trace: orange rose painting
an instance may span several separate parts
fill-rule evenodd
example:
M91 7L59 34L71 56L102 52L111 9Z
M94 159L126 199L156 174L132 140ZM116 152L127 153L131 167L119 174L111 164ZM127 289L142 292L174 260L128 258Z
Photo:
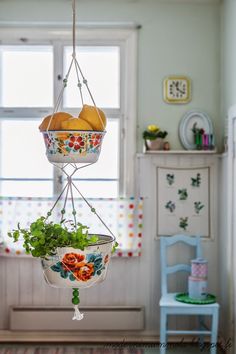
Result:
M105 268L104 264L105 265L108 261L108 255L104 258L104 262L101 254L97 253L87 254L85 259L85 255L74 253L66 253L63 257L62 261L57 263L50 268L54 271L60 273L62 278L68 278L72 281L81 281L86 282L94 276L99 276Z
M93 276L94 272L94 265L92 263L88 263L81 267L73 273L76 279L79 280L86 281L90 279Z
M73 253L68 253L64 255L62 262L63 266L65 270L69 270L72 271L77 269L85 264L85 262L83 262L85 258L84 255Z

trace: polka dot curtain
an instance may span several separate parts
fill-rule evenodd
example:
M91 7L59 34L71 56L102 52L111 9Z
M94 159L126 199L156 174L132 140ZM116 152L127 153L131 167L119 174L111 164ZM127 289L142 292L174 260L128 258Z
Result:
M95 209L111 230L116 237L119 246L116 252L116 256L120 257L124 256L132 257L141 255L141 246L143 215L143 198L120 198L118 199L88 199ZM0 198L0 256L25 256L24 251L19 242L15 244L7 235L8 231L16 228L19 221L21 227L27 227L36 219L41 216L45 216L56 200L49 198ZM87 205L80 199L75 199L75 206L77 213L78 221L89 227L89 233L95 233L106 234L107 232L103 224L99 221L97 217L93 215ZM55 211L51 218L56 221L61 217L62 202L59 202ZM70 219L72 214L70 203L68 203L66 218Z

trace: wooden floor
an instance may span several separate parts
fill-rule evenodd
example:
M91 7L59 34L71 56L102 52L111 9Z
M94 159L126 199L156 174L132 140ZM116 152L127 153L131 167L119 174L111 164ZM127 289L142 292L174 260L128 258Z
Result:
M48 347L49 348L71 348L70 353L80 354L80 348L92 347L93 348L110 348L109 354L116 354L116 349L126 348L123 354L136 354L131 349L138 348L143 350L136 353L139 354L159 354L159 336L155 335L145 335L139 332L128 333L126 332L122 332L114 334L107 332L99 332L93 333L83 332L28 332L10 331L2 330L0 333L0 354L23 354L22 351L20 353L12 351L5 351L6 348L20 348L27 346L32 349L26 353L28 354L33 353L32 348ZM188 336L183 339L178 337L171 336L168 342L168 353L184 354L209 352L209 343L207 340L203 349L199 347L196 337ZM226 350L222 350L225 344L221 341L221 349L219 345L218 353L229 353L229 347L226 347ZM60 349L61 354L66 354L69 352ZM42 354L55 354L51 351L45 353L45 349ZM75 348L79 349L74 352ZM36 354L39 354L38 349Z
M159 354L159 345L151 346L147 344L139 346L137 345L129 345L117 346L113 344L93 345L68 345L28 345L19 344L17 345L0 345L0 354ZM209 353L209 347L201 348L197 345L186 343L185 345L177 344L172 343L172 345L168 346L167 353L170 354L190 354ZM218 350L218 354L224 354L219 348Z

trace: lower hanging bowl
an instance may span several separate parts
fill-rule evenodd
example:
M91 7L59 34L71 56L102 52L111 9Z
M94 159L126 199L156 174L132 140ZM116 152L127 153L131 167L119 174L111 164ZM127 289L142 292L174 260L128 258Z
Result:
M46 148L46 154L49 162L58 163L93 163L97 161L99 157L101 149L103 138L106 132L104 131L74 131L68 130L66 131L43 131L43 135Z
M87 288L101 282L105 279L112 251L114 239L112 236L104 235L95 235L99 238L96 243L85 248L84 251L70 247L66 247L58 248L57 255L46 260L42 258L42 265L45 279L50 286L61 288Z

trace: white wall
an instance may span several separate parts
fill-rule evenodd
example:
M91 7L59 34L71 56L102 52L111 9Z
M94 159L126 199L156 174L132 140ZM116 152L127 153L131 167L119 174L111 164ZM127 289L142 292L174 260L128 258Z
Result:
M178 149L182 148L178 138L178 124L184 113L191 109L199 109L207 112L213 120L214 126L217 131L217 141L219 146L221 142L220 121L219 77L220 59L220 27L219 6L217 2L180 1L136 0L122 0L116 1L102 0L80 1L77 7L79 21L114 22L135 22L143 26L139 31L138 78L138 126L137 135L139 151L142 147L142 132L148 123L156 123L169 132L168 138L173 149ZM33 21L71 21L71 10L70 1L62 0L30 0L1 0L0 5L0 22L17 21L22 22ZM162 82L164 77L171 74L183 74L188 76L192 79L193 87L193 99L188 105L169 105L163 102L162 95Z
M235 321L233 317L232 298L233 294L232 273L232 252L231 248L232 244L231 234L229 233L230 227L227 223L227 218L231 210L227 209L228 205L229 205L227 197L228 181L228 169L227 156L223 156L221 165L220 176L221 210L226 210L226 213L219 213L219 224L220 240L219 249L220 271L221 303L221 321L225 324L224 329L224 337L227 339L234 338L233 331L233 325ZM221 6L221 118L221 129L228 137L227 118L229 108L236 103L236 34L236 1L232 0L223 0Z
M221 123L221 129L227 133L227 126L226 122L228 110L230 107L236 103L236 41L236 1L232 0L223 0L221 7L221 114L222 118Z
M228 209L229 203L228 196L228 159L226 153L220 158L219 171L219 218L218 222L219 232L219 260L218 264L219 268L219 285L221 290L220 293L220 321L222 334L226 341L229 340L231 343L234 336L233 335L233 305L232 296L233 292L232 273L232 258L231 260L232 250L231 251L232 244L231 235L229 232L231 228L228 224Z

